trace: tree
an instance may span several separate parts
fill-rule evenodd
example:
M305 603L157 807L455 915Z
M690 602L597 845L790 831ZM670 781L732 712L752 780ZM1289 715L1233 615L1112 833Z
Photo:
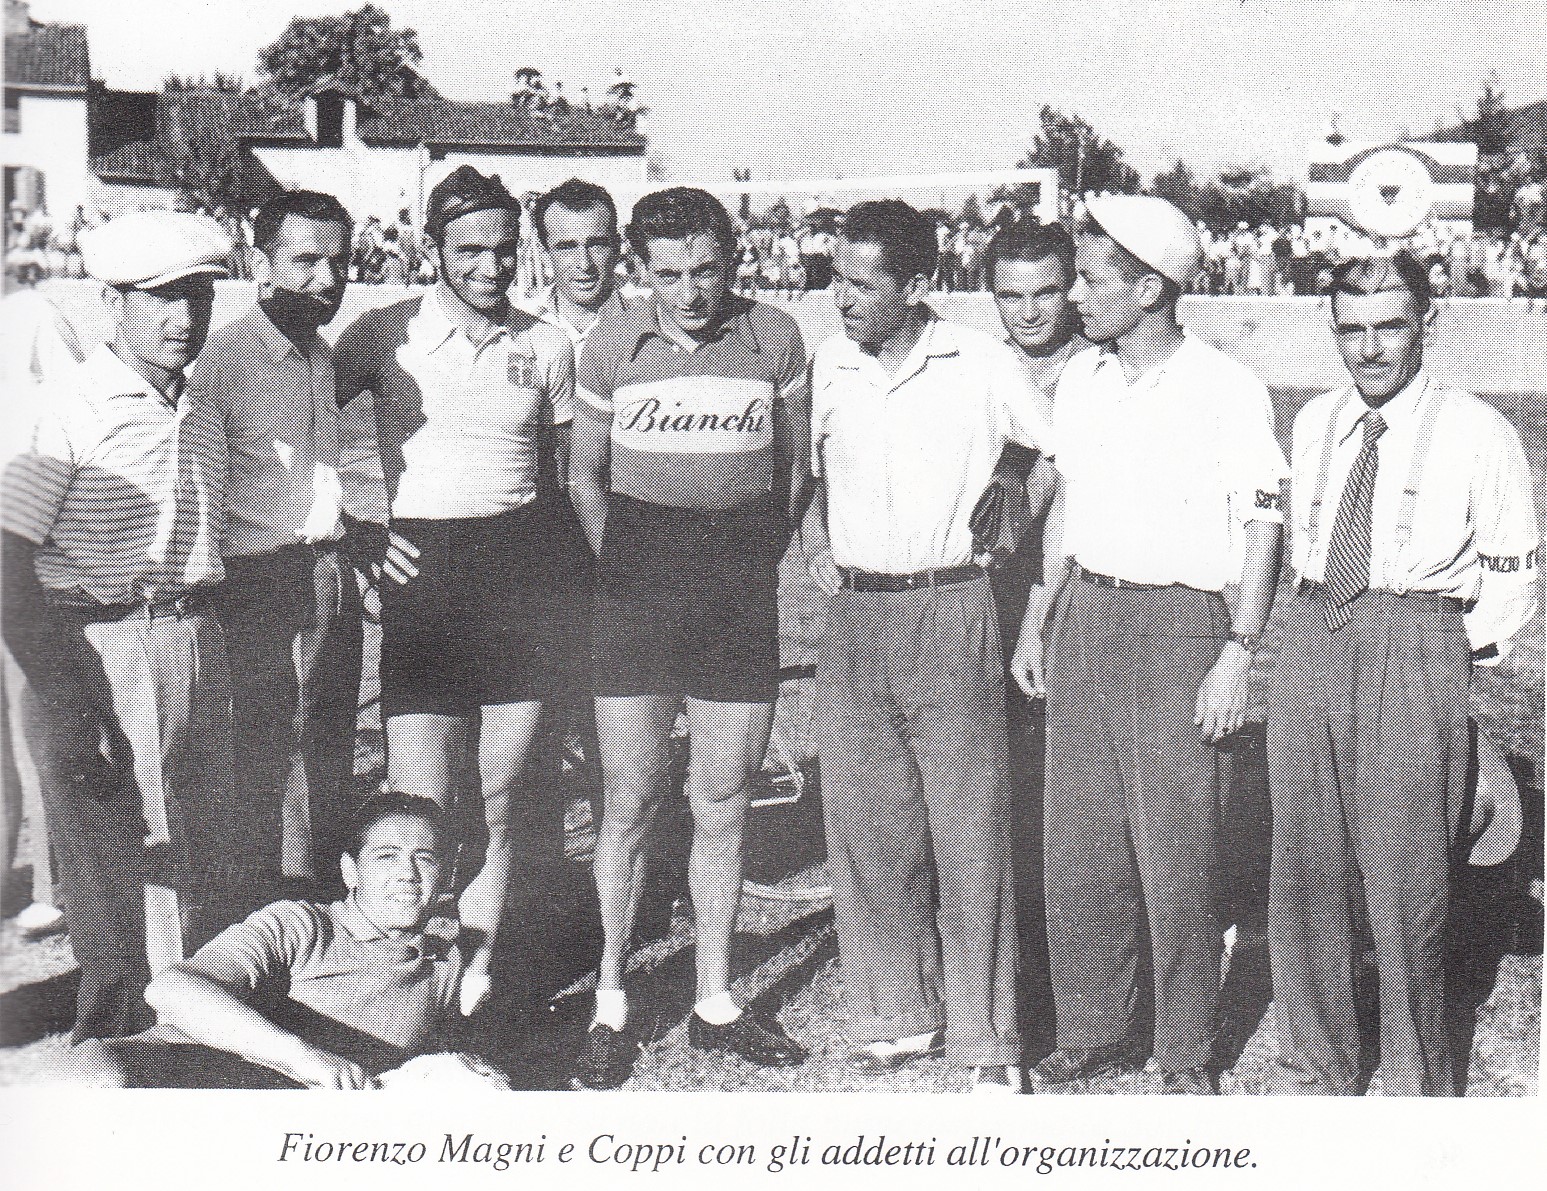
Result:
M324 79L332 79L345 88L357 90L362 98L412 98L435 94L433 89L416 68L423 58L414 29L393 29L388 14L372 3L338 17L294 18L280 38L258 53L259 80L286 95L297 96Z
M1496 72L1492 72L1484 81L1476 102L1474 116L1463 119L1463 127L1477 145L1479 157L1494 157L1503 155L1508 151L1510 136L1510 113Z
M229 74L216 70L212 75L184 76L174 72L166 75L163 80L163 89L170 91L184 91L207 90L221 92L240 93L246 90L246 84L241 76Z
M1039 114L1040 129L1031 150L1019 164L1023 167L1057 168L1062 187L1073 192L1100 191L1131 193L1139 190L1141 181L1138 171L1128 164L1120 147L1098 134L1091 125L1077 115L1064 113L1044 103Z
M1298 222L1304 214L1304 195L1294 184L1275 182L1270 172L1264 165L1230 165L1219 172L1216 180L1197 188L1191 208L1179 203L1194 219L1202 219L1214 230L1230 229L1243 221L1253 228L1265 223L1280 226Z
M1171 168L1155 175L1151 187L1152 194L1170 201L1195 220L1202 217L1199 192L1191 171L1184 161L1178 159Z
M245 167L240 150L232 138L206 122L185 140L166 151L170 179L182 194L188 205L213 211L218 206L229 210L240 210L245 192Z

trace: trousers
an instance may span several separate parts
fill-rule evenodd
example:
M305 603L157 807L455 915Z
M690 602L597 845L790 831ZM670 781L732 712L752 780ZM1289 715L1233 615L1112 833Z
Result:
M70 940L81 969L74 1040L130 1034L148 1024L143 992L151 974L185 955L223 924L206 910L224 898L220 869L202 862L215 851L209 825L230 808L232 793L230 673L220 622L205 612L152 618L142 613L118 621L96 622L67 611L49 612L48 660L30 673L26 696L30 721L38 726L36 755Z
M1091 1049L1132 1039L1139 1022L1140 968L1146 929L1153 972L1154 1056L1164 1070L1183 1072L1212 1062L1223 943L1219 907L1219 810L1231 776L1229 754L1203 741L1194 719L1197 693L1229 636L1229 614L1220 595L1179 586L1155 590L1113 590L1074 578L1060 595L1046 668L1047 707L1044 872L1050 967L1060 1048Z
M1356 597L1348 626L1329 632L1320 595L1296 594L1286 606L1284 645L1269 703L1268 748L1274 821L1269 913L1273 985L1282 1056L1275 1083L1279 1090L1300 1094L1349 1094L1367 1072L1356 1009L1355 974L1366 922L1378 969L1382 1090L1387 1095L1451 1095L1455 1073L1447 1028L1445 971L1453 842L1461 812L1470 753L1470 647L1460 612L1437 597L1373 591Z
M945 1027L945 1053L962 1066L1010 1065L1020 1060L1016 997L1018 948L1014 905L1002 646L989 582L981 579L900 593L838 592L818 647L816 735L823 779L828 861L851 1039L868 1042L913 1036Z
M0 900L18 854L19 837L23 819L27 821L30 831L27 859L31 869L30 897L33 904L56 905L54 867L46 826L46 814L32 740L37 728L28 724L24 692L27 679L6 650L4 658L3 678L0 682Z
M229 908L233 920L274 900L281 877L310 877L338 881L338 859L351 813L363 629L360 597L352 568L339 550L316 551L298 544L262 556L229 559L221 603L233 678L233 719L236 771L241 791L232 819L219 825L234 846L221 849L221 855L245 872L244 904Z

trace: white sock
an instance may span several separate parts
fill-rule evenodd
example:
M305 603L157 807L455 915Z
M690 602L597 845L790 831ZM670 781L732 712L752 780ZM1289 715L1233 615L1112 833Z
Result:
M926 1033L898 1039L894 1042L881 1044L894 1053L912 1053L921 1052L929 1048L936 1042L939 1031L931 1031Z
M595 993L595 1013L592 1024L605 1025L615 1030L621 1031L626 1027L628 1020L628 1007L626 993L620 989L606 989L598 988Z
M699 1001L695 1006L695 1011L703 1020L713 1025L725 1025L737 1019L742 1013L741 1007L736 1004L729 992L724 992Z

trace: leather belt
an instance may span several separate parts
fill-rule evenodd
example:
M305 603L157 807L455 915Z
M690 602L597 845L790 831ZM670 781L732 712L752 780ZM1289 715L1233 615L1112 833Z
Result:
M115 622L141 617L150 620L167 617L183 618L199 613L211 605L215 588L200 588L191 590L178 597L146 599L114 604L105 604L65 593L45 593L45 605L50 610L64 613L90 623Z
M965 564L960 566L905 574L889 574L868 572L844 567L839 568L843 588L848 590L871 593L896 593L937 587L972 580L985 574L984 569L976 564Z
M1111 576L1090 571L1075 562L1072 575L1096 586L1119 590L1152 591L1166 590L1179 585L1175 584L1159 585L1132 582Z
M1430 592L1398 592L1387 589L1372 589L1365 593L1423 602L1440 611L1465 612L1465 602L1458 598ZM1301 580L1296 588L1300 593L1318 599L1329 599L1328 590L1322 582L1308 580Z

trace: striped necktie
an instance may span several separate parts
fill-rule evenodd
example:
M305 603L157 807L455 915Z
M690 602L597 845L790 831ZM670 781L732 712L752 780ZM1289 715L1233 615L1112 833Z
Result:
M1347 625L1350 619L1352 601L1369 587L1372 542L1371 523L1373 496L1379 462L1377 441L1388 427L1379 412L1372 410L1364 415L1364 443L1348 474L1341 497L1325 561L1324 583L1327 593L1325 613L1329 627L1333 632Z

